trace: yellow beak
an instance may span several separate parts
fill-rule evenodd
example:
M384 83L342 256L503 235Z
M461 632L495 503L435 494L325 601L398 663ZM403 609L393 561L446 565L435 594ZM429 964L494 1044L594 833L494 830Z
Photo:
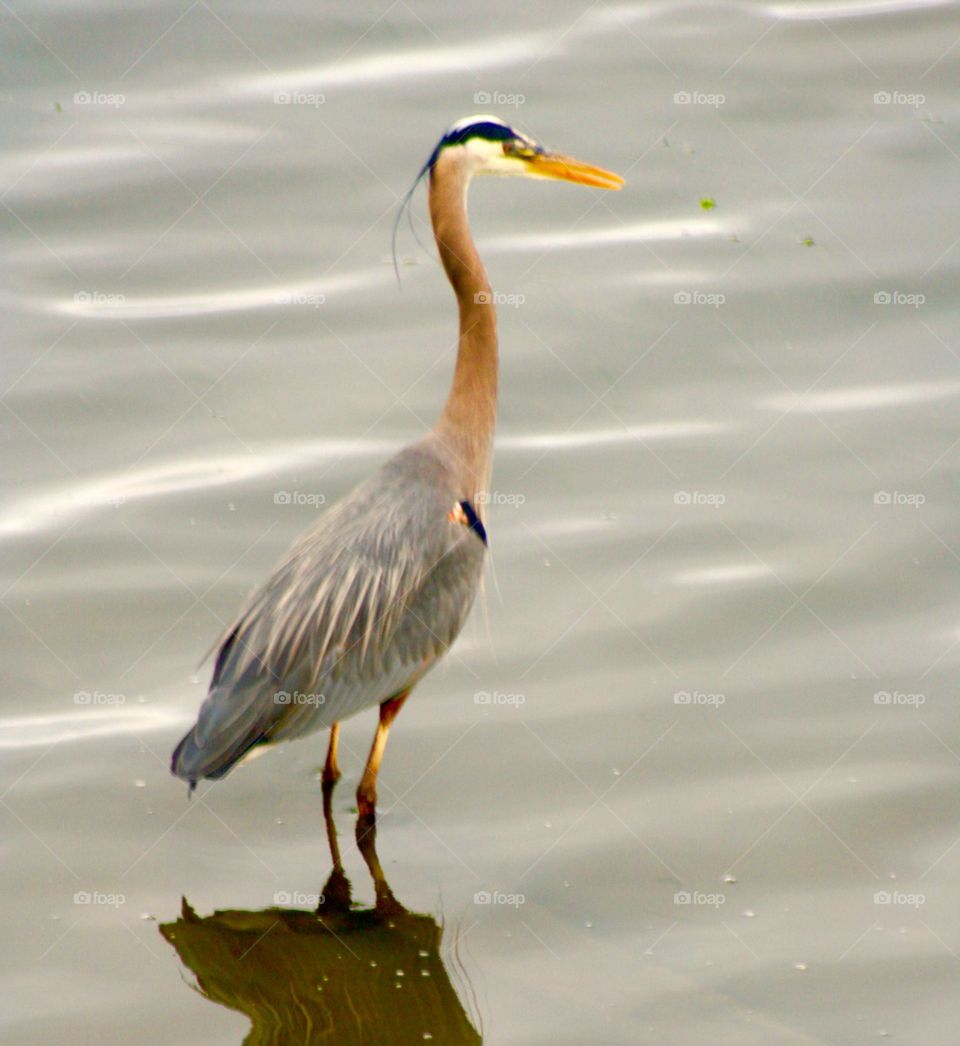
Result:
M624 179L613 173L566 156L549 153L538 153L527 159L532 175L563 180L608 190L619 190L624 183Z

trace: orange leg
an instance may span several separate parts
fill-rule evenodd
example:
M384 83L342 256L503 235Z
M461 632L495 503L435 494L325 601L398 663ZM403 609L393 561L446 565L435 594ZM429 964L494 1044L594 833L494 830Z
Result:
M340 727L340 723L336 722L330 728L330 735L328 749L321 779L324 791L328 791L342 777L338 762L337 755Z
M376 784L377 776L384 752L391 724L398 714L409 694L408 690L380 704L379 721L370 751L357 792L357 803L359 816L367 818L375 816L375 810L377 794Z

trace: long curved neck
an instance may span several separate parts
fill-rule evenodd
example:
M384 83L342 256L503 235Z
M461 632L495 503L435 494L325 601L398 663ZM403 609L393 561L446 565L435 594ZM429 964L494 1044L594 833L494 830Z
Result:
M459 312L459 345L453 381L445 406L434 430L453 458L453 465L468 497L473 498L487 488L491 464L497 400L498 362L496 316L490 285L470 232L466 209L466 199L469 174L455 157L441 155L431 174L429 197L430 213L439 255L457 300Z

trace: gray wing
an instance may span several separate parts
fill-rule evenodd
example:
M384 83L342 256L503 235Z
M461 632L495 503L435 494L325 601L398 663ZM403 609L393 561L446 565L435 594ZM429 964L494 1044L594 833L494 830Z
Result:
M407 448L330 510L292 548L265 585L252 598L225 637L218 654L211 686L196 724L173 753L172 772L187 780L223 776L252 746L304 735L386 700L415 683L453 642L467 617L479 583L485 548L477 532L447 518L452 506L465 495L456 490L448 470L423 441Z

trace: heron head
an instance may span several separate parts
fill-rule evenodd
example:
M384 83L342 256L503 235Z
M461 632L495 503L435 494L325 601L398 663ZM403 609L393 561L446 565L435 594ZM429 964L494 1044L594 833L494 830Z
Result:
M547 178L564 180L603 189L620 189L625 181L617 175L566 156L551 152L538 142L492 115L477 115L458 120L444 134L400 203L393 229L393 249L394 269L399 283L399 269L397 261L397 236L401 220L418 186L428 175L432 177L438 167L456 163L466 174L467 182L473 174L493 174L534 178Z
M550 151L530 137L491 115L478 115L460 119L450 127L441 139L425 168L432 172L437 164L449 157L465 165L470 174L488 174L565 180L602 189L620 189L624 179L608 171Z

